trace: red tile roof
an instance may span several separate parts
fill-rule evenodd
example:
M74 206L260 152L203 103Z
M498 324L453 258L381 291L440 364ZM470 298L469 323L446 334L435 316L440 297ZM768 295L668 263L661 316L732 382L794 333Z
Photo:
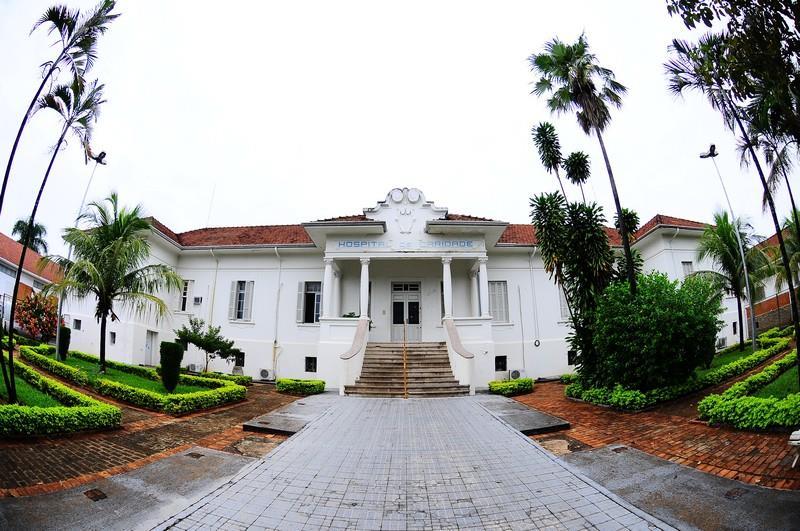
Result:
M42 257L37 253L28 248L23 267L24 270L34 275L45 279L52 282L61 278L60 272L57 266L53 264L47 264L45 268L40 270L40 266ZM6 260L15 266L19 260L23 246L16 241L4 234L0 233L0 257Z
M652 231L661 226L674 227L690 229L704 229L707 225L707 224L681 218L680 218L658 214L642 225L635 235L635 239L640 239Z
M537 242L535 230L532 224L509 224L501 236L498 242L500 244L513 245L534 246ZM611 246L621 246L621 240L618 232L614 229L609 227L604 227Z
M271 225L269 226L254 226L206 228L185 232L178 234L180 244L186 246L227 246L268 245L285 245L314 244L302 225Z

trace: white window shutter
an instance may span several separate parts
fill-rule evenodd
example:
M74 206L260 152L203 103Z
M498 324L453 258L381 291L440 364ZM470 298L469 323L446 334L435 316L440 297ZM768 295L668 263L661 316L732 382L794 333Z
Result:
M187 311L190 311L190 309L193 305L193 291L194 281L190 280L189 282L188 280L187 291L187 300L186 305Z
M245 299L244 304L243 319L248 321L252 320L252 305L254 286L254 281L247 281L245 288Z
M231 284L229 306L229 312L228 316L229 320L234 320L236 316L236 298L237 282L232 280Z
M304 282L300 281L302 282L298 282L297 298L296 319L297 323L304 323Z

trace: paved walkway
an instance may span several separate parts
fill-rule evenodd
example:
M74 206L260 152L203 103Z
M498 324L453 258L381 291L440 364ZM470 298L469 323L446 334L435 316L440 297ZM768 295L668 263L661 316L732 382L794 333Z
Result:
M793 453L787 443L789 433L757 433L712 427L686 416L672 414L674 409L671 405L642 413L624 413L586 403L569 400L564 395L564 386L556 382L537 384L533 393L515 398L526 405L567 420L574 427L554 437L567 437L594 448L615 444L626 445L667 460L726 478L763 486L785 489L800 489L800 468L790 469Z
M476 529L483 528L514 529L558 528L563 529L645 529L665 526L578 474L505 423L497 419L474 398L426 399L362 399L349 397L337 401L331 408L263 459L244 469L237 477L163 524L161 528L188 529L322 529Z

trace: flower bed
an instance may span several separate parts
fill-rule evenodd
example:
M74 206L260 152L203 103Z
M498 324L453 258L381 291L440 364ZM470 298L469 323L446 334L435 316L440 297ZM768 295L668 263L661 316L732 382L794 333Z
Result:
M604 388L584 388L579 379L567 386L565 390L566 396L601 405L611 406L619 409L631 411L640 410L720 383L733 377L744 373L787 348L790 342L788 338L778 338L777 343L738 360L709 371L682 384L650 390L645 392L623 388L619 385L612 389Z
M703 399L698 405L700 416L714 424L725 424L744 429L793 428L800 426L800 393L790 394L783 398L762 398L749 395L769 384L797 364L797 351L795 350L761 371L734 385L721 394L712 394Z
M285 378L281 378L276 381L276 388L278 392L299 395L308 395L322 393L325 389L325 382L322 380L315 380L311 379L307 380Z
M531 392L533 389L533 380L530 378L521 378L514 380L490 381L488 385L490 393L506 396L513 396Z
M137 406L176 415L183 414L244 399L246 395L246 388L226 380L199 377L181 374L179 384L203 389L180 393L163 393L106 378L101 374L91 379L87 373L47 356L42 352L52 352L53 347L43 346L36 349L24 347L20 349L21 355L32 363L81 385L89 385L99 393ZM106 366L151 381L160 382L160 375L153 369L107 360ZM99 358L79 351L70 351L69 356L99 365Z
M101 402L76 391L50 378L43 376L15 358L14 363L16 374L38 390L52 397L63 405L51 407L28 406L11 404L7 405L0 405L0 436L9 437L52 435L87 430L109 429L120 426L122 417L120 409L112 405ZM27 349L31 347L21 347Z

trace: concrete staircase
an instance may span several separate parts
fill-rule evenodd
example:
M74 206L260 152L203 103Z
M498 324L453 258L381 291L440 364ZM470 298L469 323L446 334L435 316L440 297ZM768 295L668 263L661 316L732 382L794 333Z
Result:
M407 347L408 397L443 397L469 395L469 385L460 385L454 377L450 364L446 344L442 343L410 343ZM354 385L345 386L345 394L350 395L372 397L403 397L403 344L391 343L367 343L361 374Z

